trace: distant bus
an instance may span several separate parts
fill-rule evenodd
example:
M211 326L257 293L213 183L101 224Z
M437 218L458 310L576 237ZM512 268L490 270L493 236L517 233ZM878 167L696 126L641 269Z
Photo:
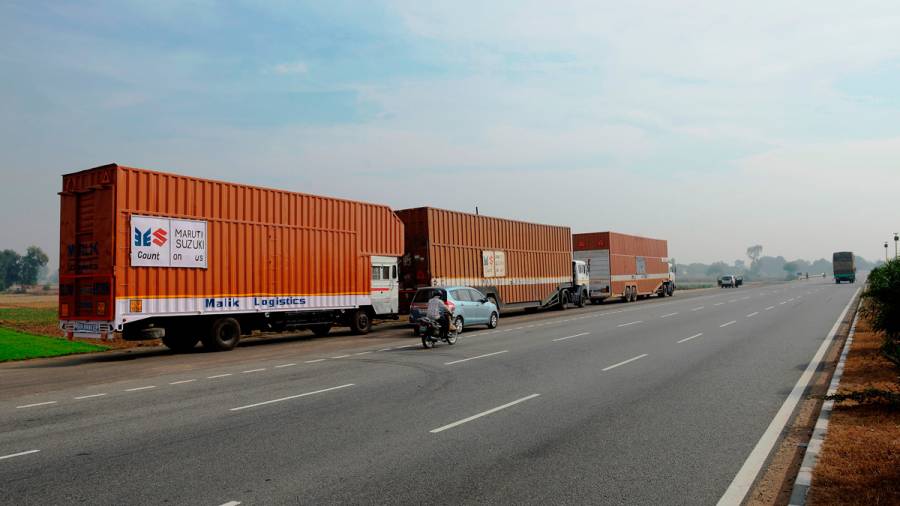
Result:
M835 282L838 284L844 281L851 283L855 283L856 271L854 254L851 252L835 252L833 255L833 271Z

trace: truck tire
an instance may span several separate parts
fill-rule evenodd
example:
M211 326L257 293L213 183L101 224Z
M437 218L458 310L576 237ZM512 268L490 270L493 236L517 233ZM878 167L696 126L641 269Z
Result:
M184 334L171 332L167 331L166 335L162 337L163 344L172 351L176 353L183 353L188 352L195 348L200 339L198 338L196 333L186 333Z
M328 335L332 327L332 324L322 324L318 325L310 326L310 329L315 336L320 337L324 337Z
M577 308L584 308L588 299L588 295L586 291L582 291L576 303Z
M568 292L564 291L560 291L558 296L559 298L558 310L567 310L569 306L569 299Z
M349 324L352 333L358 335L364 335L370 332L372 324L370 315L367 310L361 308L354 311L351 317Z
M675 289L674 285L670 284L667 287L666 292L669 297L673 296L674 294Z
M211 351L230 351L240 342L241 330L239 322L233 318L228 317L226 318L220 318L214 321L207 333L202 339L204 347Z

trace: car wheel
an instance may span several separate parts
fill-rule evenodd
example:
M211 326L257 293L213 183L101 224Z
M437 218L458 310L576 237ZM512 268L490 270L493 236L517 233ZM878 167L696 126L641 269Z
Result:
M498 321L499 317L497 312L492 312L490 316L488 324L488 328L493 329L497 327L498 325Z
M454 319L454 324L456 328L455 334L458 335L462 333L464 329L464 322L463 317L459 316ZM448 335L452 334L454 333L448 333Z

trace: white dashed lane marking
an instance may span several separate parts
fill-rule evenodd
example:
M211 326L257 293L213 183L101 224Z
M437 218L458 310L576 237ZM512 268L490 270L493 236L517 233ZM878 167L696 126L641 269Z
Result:
M678 344L694 339L703 335L703 333L698 333L696 334L691 336L677 341Z
M17 409L21 409L55 404L58 402L56 401L46 401L44 402L35 403L18 406L17 405Z
M730 321L721 325L720 324L720 328L726 327L736 323L737 322L733 320L731 321Z
M75 400L80 400L99 397L107 395L106 393L96 393L98 394L93 394L78 396L74 397Z
M618 363L614 364L602 369L605 372L613 369L640 359L649 355L647 354L643 354L636 356Z
M7 455L0 456L0 460L2 460L17 457L31 454L36 453L41 451L36 449L34 450L25 451Z

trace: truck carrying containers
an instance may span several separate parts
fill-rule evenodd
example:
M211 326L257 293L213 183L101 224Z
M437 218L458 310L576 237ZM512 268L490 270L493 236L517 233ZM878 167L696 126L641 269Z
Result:
M844 252L837 252L833 253L833 274L836 285L844 282L855 283L856 273L855 258L853 252L846 251Z
M426 207L396 211L405 228L405 252L400 263L401 311L406 312L417 289L423 287L469 286L477 288L502 310L554 306L565 308L571 303L584 305L587 294L586 265L572 260L571 235L569 227L537 224Z
M572 241L575 259L587 262L590 275L590 283L589 296L592 302L598 303L608 298L619 297L626 302L656 294L660 296L672 296L676 287L674 277L669 265L667 241L611 232L573 234Z
M160 338L175 351L193 348L199 340L213 350L233 349L242 335L257 330L308 328L323 336L334 325L348 326L357 333L368 333L373 318L395 318L399 311L397 258L403 254L403 224L387 206L378 205L162 173L112 164L62 176L60 242L60 327L70 337L110 337L117 331L127 340Z

